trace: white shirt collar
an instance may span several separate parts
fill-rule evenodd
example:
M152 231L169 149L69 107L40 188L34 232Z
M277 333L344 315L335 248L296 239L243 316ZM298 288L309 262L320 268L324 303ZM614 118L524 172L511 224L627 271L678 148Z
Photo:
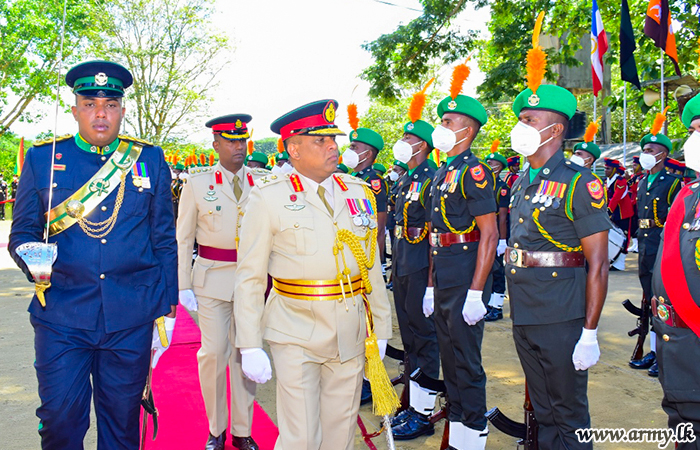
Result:
M308 191L312 192L317 193L319 185L324 187L325 191L325 195L326 199L333 208L334 206L334 185L332 175L330 176L322 182L318 183L303 175L295 171L299 175L302 180L303 184L308 187Z

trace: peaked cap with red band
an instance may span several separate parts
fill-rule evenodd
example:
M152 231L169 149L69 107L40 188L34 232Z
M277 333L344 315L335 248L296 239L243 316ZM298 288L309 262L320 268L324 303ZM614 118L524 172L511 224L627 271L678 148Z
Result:
M610 167L617 170L620 173L624 173L624 169L622 165L619 160L609 158L605 157L607 158L604 158L604 163L606 167Z
M271 130L275 133L280 134L283 141L293 136L300 135L323 135L327 136L346 135L334 123L336 116L338 105L337 101L330 99L326 99L313 102L295 109L283 115L274 121L271 125Z
M511 167L520 165L520 157L516 155L517 156L512 156L507 159L508 166Z
M219 134L224 138L228 140L248 139L250 136L247 125L252 119L252 116L245 114L232 114L212 119L205 123L205 127L212 128L213 134Z

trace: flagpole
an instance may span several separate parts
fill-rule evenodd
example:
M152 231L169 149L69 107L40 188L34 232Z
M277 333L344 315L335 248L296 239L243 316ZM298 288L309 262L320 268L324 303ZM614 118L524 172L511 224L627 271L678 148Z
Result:
M597 97L594 93L593 112L593 116L592 121L596 121L597 117ZM596 143L596 136L594 135L593 139L593 143Z
M626 90L627 82L623 81L623 159L622 164L626 169L626 160L627 150L626 146L627 142L627 95Z
M664 79L664 52L662 48L661 51L661 110L663 111L665 104Z

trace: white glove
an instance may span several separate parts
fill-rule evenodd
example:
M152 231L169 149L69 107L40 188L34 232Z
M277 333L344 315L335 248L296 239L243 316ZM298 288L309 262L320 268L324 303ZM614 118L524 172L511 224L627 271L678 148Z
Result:
M189 311L198 311L198 302L195 295L194 296L193 290L189 289L179 290L179 301L182 306Z
M386 339L378 339L377 341L379 352L379 354L382 361L386 355L386 351L388 342Z
M497 256L502 256L505 252L507 247L507 243L505 239L499 239L499 240L496 251Z
M576 370L586 370L594 365L598 362L600 355L600 351L597 339L597 329L589 329L583 328L580 338L575 347L572 357L572 361Z
M162 355L169 347L172 340L173 331L175 326L176 318L164 317L164 326L167 338L167 344L163 346L157 324L154 323L152 339L152 350L153 354L152 361L152 368L155 368L159 359Z
M242 358L242 370L245 376L251 380L259 384L262 384L270 380L272 375L272 371L270 361L265 351L261 348L242 348L240 351Z
M434 310L434 287L427 287L423 298L422 309L424 314L426 318L433 314Z
M477 324L484 317L487 312L482 300L483 291L478 291L469 289L467 295L462 311L463 318L467 324L472 326Z

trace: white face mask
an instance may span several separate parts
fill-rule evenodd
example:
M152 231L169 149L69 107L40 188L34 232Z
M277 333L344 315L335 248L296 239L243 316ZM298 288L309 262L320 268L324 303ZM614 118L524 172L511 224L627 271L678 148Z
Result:
M526 157L531 156L536 153L539 148L554 138L552 136L544 142L540 143L541 139L540 133L554 126L556 124L551 124L543 129L539 130L522 122L518 122L512 130L510 134L511 140L511 147L518 153Z
M420 144L419 142L412 144L402 140L398 140L393 147L393 152L394 158L400 162L407 164L410 160L415 154L419 153L419 151L413 152L413 146Z
M180 180L184 180L187 176L188 175L184 172L181 172L178 176L178 177Z
M177 179L177 174L173 171L171 169L171 179ZM0 181L2 181L2 178L0 178Z
M454 148L454 146L466 140L466 137L457 142L456 139L456 133L461 132L469 127L465 127L457 131L453 131L441 125L438 125L431 134L434 148L435 148L443 152L448 152Z
M399 176L398 173L394 172L391 172L389 175L389 179L394 182L398 180Z
M656 155L648 153L642 153L640 156L640 164L644 170L650 170L654 168L658 163L657 158L656 160Z
M700 172L700 132L695 131L689 137L684 144L683 149L685 157L686 166L691 169L697 172Z
M351 169L355 169L358 165L366 160L367 158L361 159L358 153L351 149L347 149L343 154L343 163Z
M571 162L580 166L585 166L585 160L581 157L578 155L573 155L569 158Z

